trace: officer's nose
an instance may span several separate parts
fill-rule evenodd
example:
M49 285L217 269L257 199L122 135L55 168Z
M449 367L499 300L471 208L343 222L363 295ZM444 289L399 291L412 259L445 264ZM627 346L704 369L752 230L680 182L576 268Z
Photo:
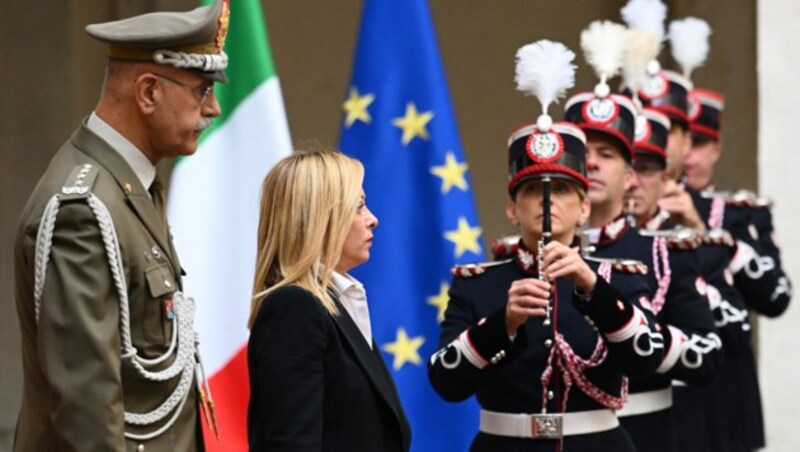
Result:
M212 91L205 100L202 106L202 112L203 116L208 117L219 117L221 113L221 108L217 98L214 91Z

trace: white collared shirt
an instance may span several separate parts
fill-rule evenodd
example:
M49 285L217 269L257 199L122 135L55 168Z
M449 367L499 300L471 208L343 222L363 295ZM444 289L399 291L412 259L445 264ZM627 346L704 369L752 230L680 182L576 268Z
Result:
M331 281L340 294L340 300L343 306L355 323L370 347L372 349L372 340L371 325L365 289L361 283L349 275L342 275L334 271L332 275Z
M92 112L86 124L87 128L109 144L113 149L119 153L132 169L146 191L149 189L155 178L156 174L156 168L145 155L145 154L126 138L93 112Z

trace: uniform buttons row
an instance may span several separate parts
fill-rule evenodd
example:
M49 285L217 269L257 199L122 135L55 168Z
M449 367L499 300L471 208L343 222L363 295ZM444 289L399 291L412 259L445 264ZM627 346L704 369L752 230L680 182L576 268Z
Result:
M490 360L491 365L492 364L496 364L507 356L505 350L501 350L495 354Z

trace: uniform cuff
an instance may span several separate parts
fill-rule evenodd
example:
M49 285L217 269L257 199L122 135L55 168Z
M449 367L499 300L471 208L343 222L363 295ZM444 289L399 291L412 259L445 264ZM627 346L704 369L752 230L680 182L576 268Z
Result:
M615 332L626 326L630 321L634 320L634 307L620 296L618 292L602 278L598 278L590 299L587 303L576 295L573 300L575 305L596 327L600 332L605 333Z

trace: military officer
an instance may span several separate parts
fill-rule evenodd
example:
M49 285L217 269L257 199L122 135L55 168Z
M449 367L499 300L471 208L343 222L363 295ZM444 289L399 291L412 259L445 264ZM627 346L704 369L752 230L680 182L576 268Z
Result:
M221 111L212 89L215 81L225 81L226 54L222 51L229 18L227 2L220 1L188 12L158 12L113 22L89 25L86 33L108 45L108 59L104 86L97 106L56 153L28 201L21 218L15 245L16 302L22 334L24 385L15 439L15 451L81 450L136 451L191 451L204 449L199 420L213 407L199 387L193 323L194 301L182 292L181 267L169 234L164 211L163 189L156 177L156 165L160 160L195 153L199 135Z
M520 128L509 137L509 201L506 211L511 222L519 225L522 237L513 259L500 262L456 267L438 349L429 360L429 378L434 388L445 400L456 401L476 395L481 407L480 431L472 443L472 450L551 451L561 447L566 451L633 451L630 441L620 426L613 410L622 405L627 385L623 374L646 375L652 372L663 357L662 338L653 328L652 317L639 303L647 294L646 282L637 274L642 264L622 265L587 263L572 245L578 224L589 214L583 158L585 151L584 133L570 123L553 123L549 116L542 115L536 123ZM561 44L541 41L522 48L518 54L518 85L529 79L520 64L538 74L568 72L569 68L559 71L542 71L540 65L569 61L575 56ZM552 218L550 231L543 224L543 217ZM536 85L559 88L559 81ZM543 202L552 208L548 217ZM542 55L541 59L531 61L531 55ZM543 243L549 233L553 241ZM556 97L539 94L540 99Z
M676 434L670 413L672 402L671 379L676 378L696 384L707 383L720 366L722 344L708 305L705 281L701 274L696 254L692 250L698 246L694 237L686 238L671 236L657 237L643 236L631 227L624 211L624 195L636 178L631 168L637 113L637 108L629 97L618 94L608 94L608 90L597 88L592 92L574 95L565 104L565 120L578 124L587 134L587 148L586 167L589 184L588 196L592 205L588 233L594 256L623 258L641 260L649 267L650 307L655 314L665 341L665 356L655 375L645 379L632 379L628 402L617 414L639 450L656 451L676 451Z

